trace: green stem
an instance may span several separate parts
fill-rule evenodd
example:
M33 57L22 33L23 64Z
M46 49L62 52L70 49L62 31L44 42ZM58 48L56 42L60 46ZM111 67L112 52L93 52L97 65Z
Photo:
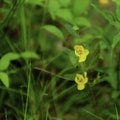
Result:
M22 41L22 46L25 48L23 49L27 49L27 32L26 27L25 14L24 6L22 4L20 11L20 16L21 22L21 26L22 38L21 37Z
M27 91L27 95L25 107L24 120L27 120L27 116L28 104L30 92L31 78L31 63L30 63L27 69L28 71L27 72L28 80Z
M25 15L24 4L21 6L20 13L21 27L22 36L21 40L22 38L22 45L25 50L29 49L28 48L27 44L28 44L27 36L26 23ZM26 60L26 64L27 68L26 68L28 81L27 88L27 94L25 106L24 116L24 120L27 120L27 116L28 106L29 97L30 91L30 87L31 83L30 85L31 81L31 62L30 64L28 60Z

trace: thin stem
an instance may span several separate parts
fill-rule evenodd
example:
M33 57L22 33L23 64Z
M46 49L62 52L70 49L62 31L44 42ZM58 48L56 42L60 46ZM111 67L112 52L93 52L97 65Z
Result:
M25 14L24 6L22 4L20 11L21 24L22 38L21 37L22 41L22 44L25 50L26 48L27 50L27 32L26 27Z
M28 80L27 91L27 95L25 107L24 120L27 120L27 116L28 104L30 92L31 78L31 63L30 63L27 69L29 71L27 72Z

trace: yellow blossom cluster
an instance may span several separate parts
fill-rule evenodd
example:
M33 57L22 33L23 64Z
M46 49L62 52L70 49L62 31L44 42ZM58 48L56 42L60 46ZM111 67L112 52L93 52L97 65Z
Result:
M75 54L78 58L79 57L78 63L79 62L84 62L86 60L88 53L89 55L89 50L84 48L82 45L76 45L74 46ZM75 81L77 85L77 89L79 90L83 90L84 89L87 82L88 82L87 74L88 73L84 72L84 75L80 74L76 74L75 79Z
M83 90L85 87L85 85L88 81L88 79L86 75L88 73L84 72L84 75L80 74L76 74L75 79L75 81L77 85L77 89L79 90Z
M79 61L77 62L84 62L85 61L87 56L89 53L90 52L86 49L83 49L85 48L81 45L75 45L74 47L75 51L75 55L79 57Z

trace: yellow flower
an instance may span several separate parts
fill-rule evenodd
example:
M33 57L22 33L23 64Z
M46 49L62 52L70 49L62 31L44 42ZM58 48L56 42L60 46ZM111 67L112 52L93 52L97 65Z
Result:
M83 90L85 88L85 84L77 84L77 89L79 90Z
M85 85L88 81L88 79L86 75L88 74L85 72L84 71L84 76L81 74L76 74L75 79L75 81L77 85L77 89L79 90L83 90L85 87Z
M90 52L86 49L83 49L85 48L81 45L75 45L74 47L75 51L75 55L79 57L79 61L77 62L84 62L85 61L87 56L89 53Z
M101 5L105 5L109 4L109 0L99 0L99 2Z

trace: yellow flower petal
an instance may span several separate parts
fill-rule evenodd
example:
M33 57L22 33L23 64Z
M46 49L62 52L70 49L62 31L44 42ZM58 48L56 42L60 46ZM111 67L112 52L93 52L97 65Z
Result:
M84 72L84 83L87 83L88 81L87 72Z
M85 85L88 81L88 79L86 75L88 74L85 72L84 71L84 76L81 74L76 74L75 79L76 84L77 82L77 89L79 90L83 90L85 87Z
M85 76L84 78L84 76L80 74L76 74L75 78L75 82L78 84L84 84L88 82L88 78Z
M83 75L79 74L76 74L75 81L77 84L83 83L84 78Z
M84 62L86 60L86 56L84 55L82 55L79 57L79 61L77 62Z
M84 78L84 84L88 82L88 78Z
M85 56L86 55L90 54L89 53L89 52L86 48L84 51Z
M77 87L78 90L83 90L85 88L85 84L78 84Z
M76 45L74 46L75 52L76 57L77 56L80 56L84 51L84 49L82 45Z
M84 72L84 76L86 77L87 76L87 72Z
M79 57L79 62L84 62L85 61L87 56L89 53L90 52L86 49L83 49L85 48L81 45L75 45L74 47L75 51L75 55Z

